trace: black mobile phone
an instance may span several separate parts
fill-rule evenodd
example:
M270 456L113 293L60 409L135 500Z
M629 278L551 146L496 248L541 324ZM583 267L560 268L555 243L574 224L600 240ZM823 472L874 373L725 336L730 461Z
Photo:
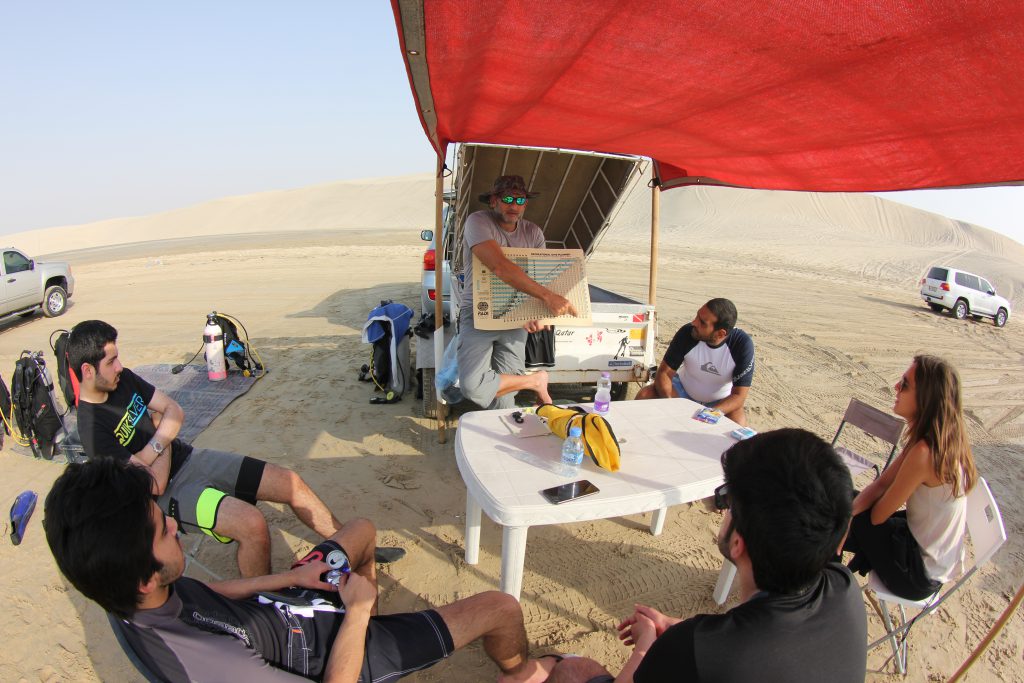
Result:
M540 493L550 502L554 504L560 504L575 499L596 493L600 490L588 480L581 480L543 490Z

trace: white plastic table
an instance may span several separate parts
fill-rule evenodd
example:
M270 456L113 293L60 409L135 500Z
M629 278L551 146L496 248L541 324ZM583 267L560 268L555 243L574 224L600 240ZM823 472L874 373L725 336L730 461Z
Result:
M511 414L512 410L494 410L469 413L461 417L455 441L457 464L467 489L465 561L477 565L479 555L481 510L503 528L500 588L517 599L521 593L527 534L529 526L593 520L655 511L650 528L654 536L662 532L666 507L707 498L723 482L720 455L735 442L728 434L738 425L724 417L714 426L691 418L701 405L684 398L613 402L609 421L621 445L621 469L614 473L603 470L586 457L578 477L562 476L560 458L561 440L552 434L528 437L515 436L500 418ZM541 496L539 491L577 479L589 479L601 490L596 494L554 506Z

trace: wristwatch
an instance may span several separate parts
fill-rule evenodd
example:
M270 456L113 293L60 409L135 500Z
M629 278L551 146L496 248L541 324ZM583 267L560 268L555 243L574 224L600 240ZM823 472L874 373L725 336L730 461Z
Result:
M164 444L154 439L148 444L158 456L160 455L165 448Z

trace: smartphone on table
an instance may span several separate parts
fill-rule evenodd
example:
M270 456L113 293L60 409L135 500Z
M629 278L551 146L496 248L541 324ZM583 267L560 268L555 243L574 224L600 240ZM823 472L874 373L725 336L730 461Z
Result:
M553 504L559 504L596 493L600 490L588 480L581 480L546 489L540 492L547 500Z

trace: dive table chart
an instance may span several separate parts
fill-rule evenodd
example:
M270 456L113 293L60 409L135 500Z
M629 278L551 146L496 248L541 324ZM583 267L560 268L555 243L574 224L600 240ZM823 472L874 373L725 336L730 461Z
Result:
M541 301L518 291L494 275L492 271L474 256L473 261L474 322L476 329L497 330L514 329L534 320L547 324L566 326L591 326L592 317L583 250L576 249L560 250L519 248L504 248L504 255L521 268L531 279L566 298L574 305L579 315L553 316Z

